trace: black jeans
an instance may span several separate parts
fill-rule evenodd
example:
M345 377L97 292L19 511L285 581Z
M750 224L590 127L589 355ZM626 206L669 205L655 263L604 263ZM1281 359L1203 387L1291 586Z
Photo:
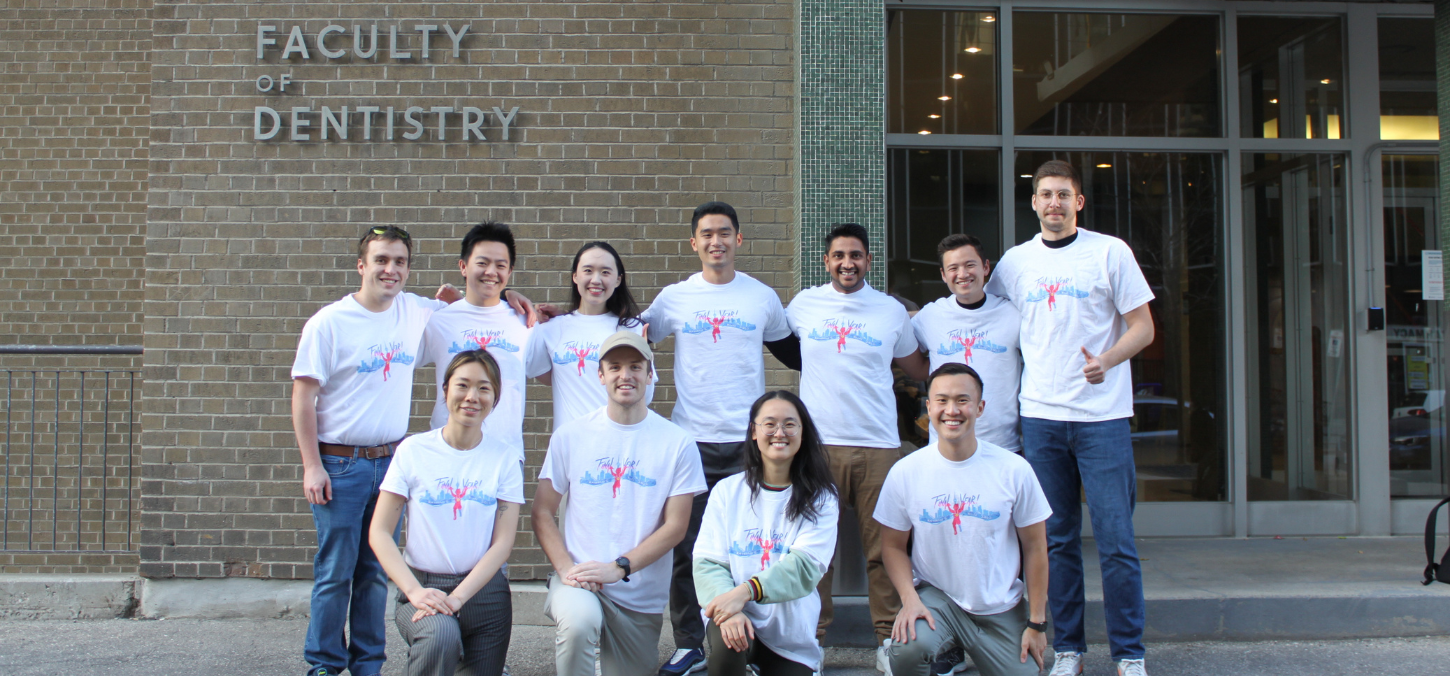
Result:
M708 629L711 651L708 660L708 676L747 676L747 664L754 664L758 668L760 676L812 676L813 670L809 667L781 656L757 639L750 639L748 649L739 653L725 646L719 626L712 623Z
M711 489L722 479L743 470L743 460L746 441L730 443L698 443L707 484L707 491L694 497L689 525L684 539L674 548L673 568L670 592L670 614L676 648L704 650L705 630L695 589L692 570L693 550L700 528L703 514Z

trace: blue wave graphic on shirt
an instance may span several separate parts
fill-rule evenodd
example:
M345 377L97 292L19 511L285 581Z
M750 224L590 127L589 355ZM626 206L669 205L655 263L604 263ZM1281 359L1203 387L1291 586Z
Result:
M973 344L972 349L975 350L979 349L994 353L1005 353L1008 348L986 340L979 340ZM966 346L958 342L954 342L950 344L943 343L939 347L938 354L942 356L949 356L965 352Z
M580 484L591 485L605 485L614 483L614 478L608 471L600 470L597 476L586 471L580 480ZM657 482L633 469L620 476L622 480L631 482L644 487L654 487Z
M425 491L423 495L419 500L422 504L437 506L454 504L454 498L443 490L439 490L436 494ZM481 490L475 489L469 491L461 500L476 502L485 506L494 506L498 500L493 496L487 494Z
M871 337L862 330L859 329L851 331L844 338L860 341L872 347L878 347L882 345L882 342ZM836 332L829 332L817 329L813 329L808 335L808 338L820 341L839 341L840 337Z
M707 322L703 321L699 321L694 323L685 325L681 330L683 333L694 334L709 332L714 328ZM745 331L752 331L756 329L755 325L741 320L737 318L731 318L720 323L721 328L725 327L734 328Z
M961 512L961 516L968 516L987 521L995 520L1001 516L1000 512L985 509L979 505L972 505ZM937 524L952 521L953 514L944 508L939 508L934 515L924 509L918 520L924 523Z
M381 358L376 358L371 361L362 361L357 370L358 373L369 373L381 370L388 362ZM411 365L414 361L414 356L404 353L400 353L391 359L391 364Z
M730 544L729 553L736 556L747 557L756 557L763 553L763 548L757 543L753 541L747 541L743 543L737 541ZM783 555L789 552L789 548L778 542L771 549L772 554Z
M499 338L495 340L490 341L485 345L480 345L472 341L463 343L455 342L451 344L448 350L449 354L456 354L461 352L482 349L492 350L495 349L511 352L519 352L521 348L504 339Z
M1080 299L1085 299L1090 296L1089 292L1083 291L1070 286L1059 289L1055 294L1059 296L1065 296ZM1047 290L1040 288L1029 293L1025 298L1025 302L1040 302L1049 298L1049 294Z
M576 356L571 354L553 353L552 358L553 363L564 365L576 364L580 359ZM599 362L598 358L592 351L584 357L584 360L592 362Z

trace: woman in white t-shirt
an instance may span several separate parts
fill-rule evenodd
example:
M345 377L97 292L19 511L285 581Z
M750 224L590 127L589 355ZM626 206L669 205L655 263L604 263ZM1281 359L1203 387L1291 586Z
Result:
M462 661L477 676L499 676L503 671L511 633L512 611L505 563L512 551L523 498L522 452L503 440L485 433L481 424L499 402L501 379L498 364L485 350L459 352L447 367L444 380L448 421L443 427L404 439L383 479L370 529L370 544L383 568L399 589L394 621L408 646L408 676L451 676ZM405 505L408 513L408 536L403 556L392 538Z
M571 268L571 311L548 320L535 329L529 341L525 361L526 375L552 387L553 404L553 429L557 430L567 423L605 405L608 399L598 376L599 361L598 348L609 335L626 328L643 332L639 309L628 287L622 258L610 244L602 241L585 243L575 255ZM653 383L646 389L646 404L652 399L653 387ZM550 306L539 306L546 315L553 311Z
M751 406L749 425L751 442L745 445L744 472L722 479L711 493L693 553L693 575L711 647L708 668L710 676L744 676L748 664L754 664L761 676L808 676L821 668L822 650L815 638L821 603L816 588L835 552L839 499L819 433L799 397L785 390L767 392Z

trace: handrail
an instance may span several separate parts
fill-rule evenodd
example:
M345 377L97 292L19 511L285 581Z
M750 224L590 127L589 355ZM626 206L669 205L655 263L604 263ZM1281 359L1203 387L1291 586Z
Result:
M142 355L145 349L141 346L116 345L112 346L92 346L82 345L76 346L54 345L0 345L0 354L43 354L66 355Z

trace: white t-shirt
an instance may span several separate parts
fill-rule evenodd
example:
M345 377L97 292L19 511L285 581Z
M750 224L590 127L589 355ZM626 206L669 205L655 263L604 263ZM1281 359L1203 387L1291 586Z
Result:
M484 422L484 430L522 450L523 446L522 428L525 405L524 353L531 331L506 303L501 302L492 307L480 307L463 300L454 303L434 314L427 325L420 349L422 356L421 365L435 364L437 396L430 423L435 430L447 424L448 414L443 380L448 366L457 353L483 348L498 363L502 380L498 402Z
M928 352L931 372L946 363L963 363L975 369L983 380L986 408L976 423L977 437L1015 452L1021 449L1018 413L1022 359L1019 347L1020 314L1012 304L999 296L987 294L981 307L972 310L964 309L953 295L928 304L911 319L915 336L922 349ZM936 441L935 427L930 429L930 440Z
M1129 247L1120 239L1079 228L1076 241L1056 250L1043 244L1041 234L1007 251L994 270L986 290L1009 299L1022 314L1021 347L1024 364L1021 400L1021 416L1061 421L1092 422L1133 416L1131 369L1127 362L1107 371L1103 384L1089 385L1082 372L1085 362L1082 347L1097 355L1111 348L1128 328L1122 316L1155 298Z
M763 343L783 339L790 334L779 298L773 289L738 270L730 283L719 285L708 283L699 272L681 282L665 287L641 317L648 323L648 339L656 343L673 333L676 339L674 369L677 397L671 420L695 436L696 441L708 443L732 443L746 440L749 408L765 392Z
M801 291L786 309L791 330L801 339L802 368L800 395L822 436L824 444L897 449L900 445L891 367L893 359L908 356L919 349L904 305L867 285L852 294L839 293L829 283Z
M809 556L823 574L835 553L839 509L836 497L828 494L818 501L819 516L813 521L786 519L786 509L793 488L777 491L762 489L753 501L743 472L721 480L711 492L692 555L727 565L736 585L742 584L788 553L795 552ZM756 637L778 655L815 669L819 667L822 654L815 637L821 604L818 592L813 589L808 596L782 603L766 604L747 602L743 611L753 625Z
M602 407L563 426L553 434L539 476L570 500L562 528L567 550L576 563L591 561L610 562L637 546L663 524L665 504L670 496L702 494L707 489L697 444L685 431L652 411L637 425L623 425L613 422ZM615 603L640 613L662 613L668 602L673 556L668 552L649 566L632 571L629 582L621 581L604 586L603 593Z
M624 328L615 314L585 315L574 312L551 319L536 327L529 341L525 364L527 377L534 378L551 372L551 386L553 401L553 429L558 430L566 423L606 405L607 394L600 380L598 348L609 336ZM651 403L658 375L657 370L645 392L645 404ZM629 328L643 333L643 322Z
M925 582L949 595L963 610L975 615L990 615L1007 611L1019 604L1025 587L1019 577L1021 562L1016 529L1045 521L1052 513L1031 466L1021 456L979 439L977 451L964 462L947 461L933 442L898 461L887 474L873 516L880 524L898 531L913 531L911 558L915 583Z
M404 552L407 564L430 573L465 574L472 570L490 546L499 501L524 504L522 451L486 432L476 448L465 451L455 449L443 440L441 428L406 438L400 445L380 486L381 490L407 498L408 533Z
M351 446L370 446L399 441L407 432L414 369L418 360L420 340L431 315L446 303L403 292L395 297L388 309L374 314L358 303L351 294L322 308L305 323L290 376L314 378L321 386L317 402L318 441Z

